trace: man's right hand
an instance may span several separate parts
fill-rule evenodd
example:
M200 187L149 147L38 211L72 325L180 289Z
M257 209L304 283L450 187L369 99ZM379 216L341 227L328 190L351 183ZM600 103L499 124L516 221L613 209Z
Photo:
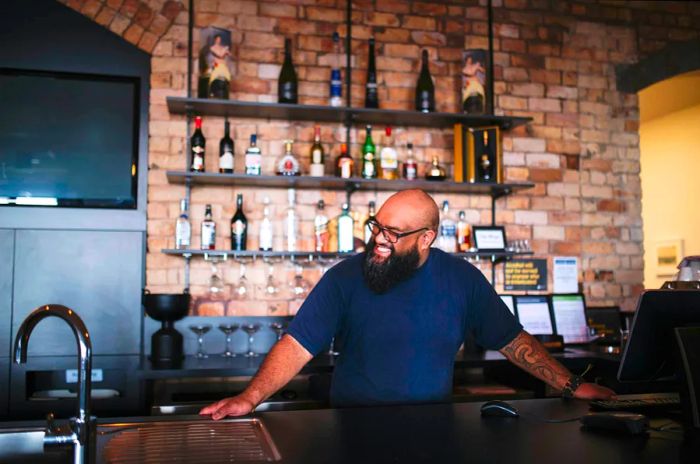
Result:
M211 415L213 420L219 420L229 416L240 416L248 414L254 410L255 404L245 398L241 395L237 395L237 396L226 398L203 408L199 413L201 415Z

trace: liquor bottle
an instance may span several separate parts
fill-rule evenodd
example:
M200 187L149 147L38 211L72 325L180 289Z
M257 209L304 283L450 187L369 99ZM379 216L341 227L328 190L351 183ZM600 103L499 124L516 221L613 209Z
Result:
M310 176L321 177L325 175L324 154L324 150L321 141L320 126L316 125L314 131L314 141L310 151L311 164L310 165Z
M354 161L348 153L347 143L341 143L341 152L336 161L336 176L343 178L350 178L353 176L354 168Z
M225 64L221 65L215 61L209 77L208 88L208 94L209 98L224 99L228 99L229 95L231 75L228 68Z
M234 142L230 136L230 125L229 121L225 121L224 136L220 141L219 160L219 173L233 173L234 167Z
M366 125L366 138L362 150L363 155L362 168L362 177L366 179L372 179L377 177L376 159L375 158L376 148L371 135L371 125Z
M449 203L446 199L443 203L438 236L437 247L443 251L450 253L457 251L457 234L456 225L449 212Z
M444 168L439 165L438 161L437 156L433 156L431 165L427 171L425 177L427 180L436 181L444 181L446 178L446 172Z
M379 108L377 82L377 78L375 58L375 42L373 36L369 40L369 49L368 62L367 77L365 87L366 92L365 99L365 108Z
M246 151L245 156L245 175L261 175L261 151L259 147L257 147L257 134L253 133L250 137L250 145Z
M403 165L403 178L407 180L417 180L417 163L413 155L413 144L408 142L407 147L407 156L406 160Z
M283 156L278 159L276 171L277 175L292 176L296 176L300 175L299 161L295 157L292 151L293 142L290 140L285 141L285 142L285 152Z
M433 82L430 73L428 65L428 51L424 49L422 52L422 65L416 87L415 98L415 110L426 113L435 111L435 91Z
M368 210L368 217L364 224L363 231L364 229L364 243L368 243L372 236L371 228L369 226L369 221L375 220L375 202L370 200Z
M492 166L491 159L488 153L489 149L489 137L488 130L483 130L483 147L484 153L480 156L479 167L481 180L485 182L489 182L493 180L491 174L492 170Z
M386 126L385 133L384 142L380 151L379 157L380 173L380 178L387 180L394 180L398 178L398 156L394 146L391 126Z
M190 171L199 172L205 172L205 148L206 140L202 132L202 120L201 116L195 116L195 130L190 140L191 154L191 162Z
M191 244L191 227L188 215L188 203L186 199L181 199L180 206L181 211L176 223L175 242L175 247L178 249L188 249Z
M338 225L338 252L350 252L354 251L354 221L349 212L349 205L345 202L342 206L342 212L337 221Z
M286 246L286 251L292 252L294 251L298 251L299 221L295 205L295 189L288 189L288 205L284 221L284 234Z
M287 38L285 41L285 46L284 61L280 71L278 82L278 103L291 103L296 104L298 100L298 84L296 72L292 63L291 44L291 39Z
M330 79L330 106L335 107L339 107L343 105L342 96L342 80L340 66L341 51L339 34L336 32L333 33L333 60Z
M207 204L205 208L205 217L201 224L201 249L206 250L214 250L216 242L216 224L212 218L212 208L210 204Z
M259 231L259 249L262 251L272 251L273 247L273 226L270 217L270 201L269 197L265 197L264 200L263 219L261 221Z
M235 213L231 220L230 226L231 232L231 249L237 251L243 251L247 250L247 230L248 222L243 210L243 198L242 194L237 194L237 208Z
M458 218L459 218L457 225L457 237L458 247L460 252L468 252L471 248L471 234L470 227L466 220L465 212L460 210Z
M315 250L317 252L325 252L329 251L329 233L328 226L329 220L324 212L325 204L322 199L317 202L317 211L314 220Z

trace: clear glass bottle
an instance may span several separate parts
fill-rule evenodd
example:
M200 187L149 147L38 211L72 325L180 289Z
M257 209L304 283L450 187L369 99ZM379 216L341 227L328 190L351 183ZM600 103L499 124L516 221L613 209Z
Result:
M262 251L273 251L273 225L270 216L270 201L269 197L264 198L263 218L261 221L259 231L259 249Z
M452 218L449 211L449 201L443 201L437 243L437 247L443 251L450 253L457 252L457 234L456 223Z
M288 204L285 216L284 223L285 251L299 251L298 247L299 231L299 219L296 210L296 203L295 205L296 195L294 189L288 189Z
M417 163L414 157L413 152L413 144L408 142L407 147L407 156L406 160L403 164L403 178L407 180L416 180L418 175L417 168Z
M374 201L370 201L368 208L368 217L364 224L363 231L364 231L364 235L363 239L365 244L368 243L372 236L371 230L368 224L370 220L375 220L375 216L376 212L375 210L376 206Z
M325 252L329 251L329 233L328 226L329 220L324 211L325 207L324 201L322 199L317 202L317 209L314 221L315 249L316 252Z
M385 134L381 150L379 155L380 173L380 178L387 180L394 180L398 178L398 156L394 144L391 125L385 128Z
M341 55L341 47L339 34L335 31L333 34L333 60L330 79L330 106L335 107L339 107L343 105L342 92L342 81L340 65Z
M457 229L457 237L458 247L460 252L468 252L471 248L471 229L469 225L466 220L466 216L464 211L460 211L458 216Z
M320 126L316 125L314 129L314 141L310 150L310 157L311 161L310 168L310 176L321 177L325 175L324 152L323 146L321 143L321 137Z
M285 143L285 152L278 160L276 164L276 171L277 175L292 176L296 176L300 175L300 168L299 163L292 151L293 141L287 140Z
M262 160L261 151L257 144L257 134L253 133L250 137L250 145L246 151L245 156L245 175L261 175L261 168Z
M214 250L216 245L216 224L213 220L212 215L212 208L210 204L207 204L205 208L205 217L201 224L201 249L206 250Z
M342 206L342 212L337 221L338 225L338 252L350 252L354 251L354 221L352 217L349 213L349 205L345 202Z
M188 202L186 199L182 199L180 203L180 214L176 222L175 245L176 249L188 249L191 245L191 226L188 215Z

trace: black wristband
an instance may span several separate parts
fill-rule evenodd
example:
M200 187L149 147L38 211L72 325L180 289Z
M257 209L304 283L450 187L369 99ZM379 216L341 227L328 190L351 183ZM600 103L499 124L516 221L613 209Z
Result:
M584 381L583 377L576 375L572 375L568 380L566 384L562 390L562 397L569 399L574 398L574 393L578 388Z

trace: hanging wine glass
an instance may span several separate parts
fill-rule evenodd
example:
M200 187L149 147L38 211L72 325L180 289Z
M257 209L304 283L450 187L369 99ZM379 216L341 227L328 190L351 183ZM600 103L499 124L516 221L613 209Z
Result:
M305 279L302 274L302 269L301 265L296 264L295 267L295 274L290 285L290 293L292 298L297 299L301 299L306 298L311 287L311 284Z
M211 259L211 274L209 282L208 294L211 299L224 299L225 287L224 282L220 275L217 264L218 264L216 259Z
M272 264L269 264L268 268L268 272L265 284L263 290L263 294L265 298L273 299L279 296L280 291L280 287L278 282L274 277L274 268Z
M242 300L249 298L249 285L247 279L245 275L246 271L246 266L242 261L240 264L240 276L238 281L235 285L233 289L233 296L235 299Z

